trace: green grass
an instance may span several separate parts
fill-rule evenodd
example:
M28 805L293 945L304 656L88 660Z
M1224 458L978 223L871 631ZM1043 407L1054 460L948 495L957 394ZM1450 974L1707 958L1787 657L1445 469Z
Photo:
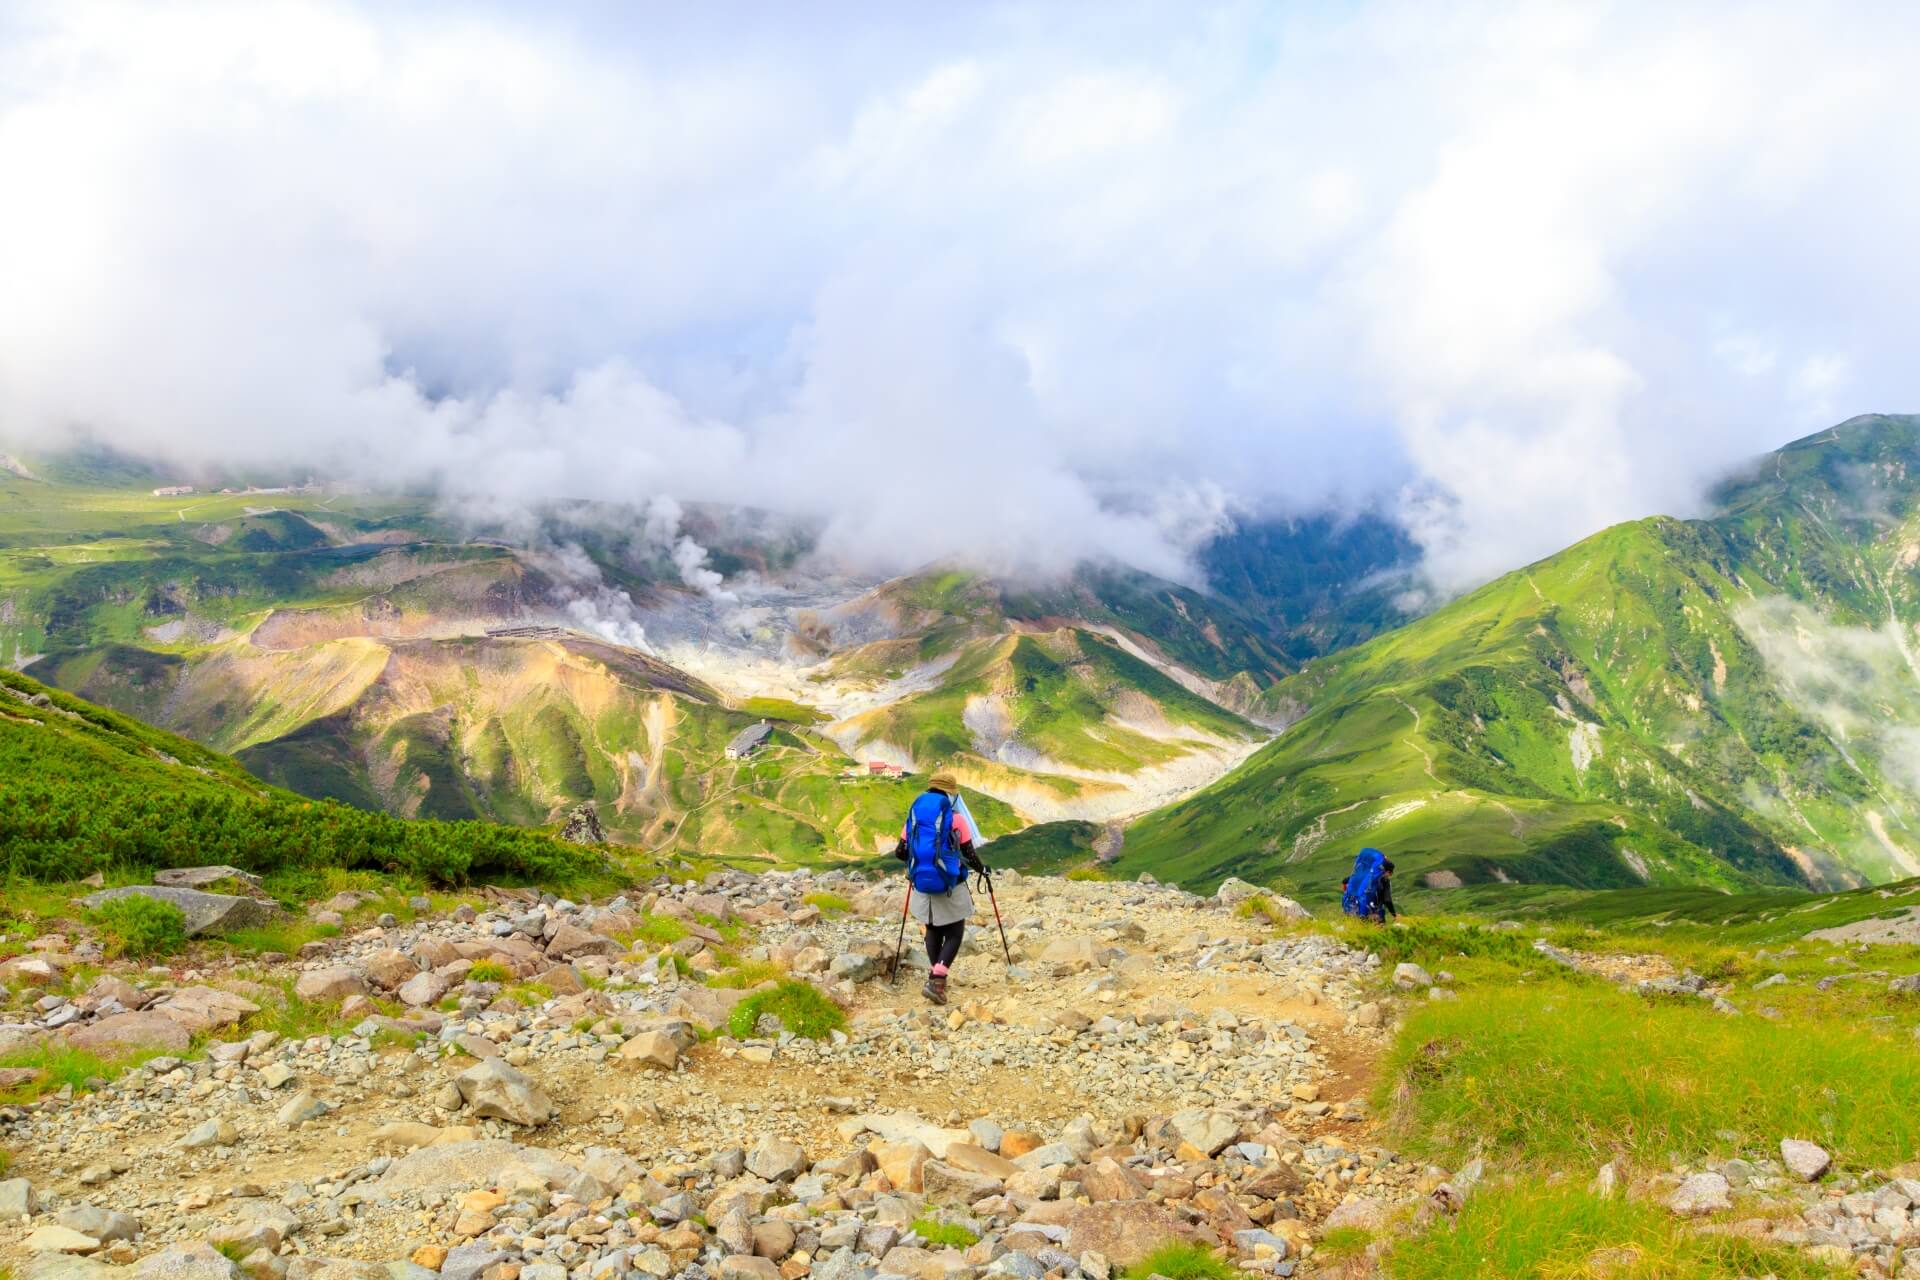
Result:
M755 993L736 1006L729 1017L728 1030L734 1038L743 1040L755 1036L758 1019L764 1014L776 1015L790 1034L809 1039L823 1039L846 1025L845 1012L809 983L786 979L771 990Z
M89 1092L96 1080L110 1081L125 1071L154 1057L169 1056L164 1049L143 1049L116 1056L106 1057L61 1044L39 1046L0 1056L0 1067L34 1069L42 1073L38 1079L0 1093L0 1102L24 1102L70 1087L76 1092Z
M1920 1057L1903 1038L1848 1022L1809 1020L1781 1024L1753 1016L1721 1016L1699 1001L1649 1001L1597 984L1480 989L1458 1000L1423 1004L1412 1010L1386 1062L1378 1104L1391 1107L1402 1140L1413 1152L1455 1162L1477 1153L1509 1157L1532 1165L1583 1172L1616 1155L1651 1164L1743 1152L1771 1152L1785 1136L1817 1141L1843 1166L1891 1165L1910 1160L1920 1148L1920 1112L1910 1104L1920 1086Z
M794 701L773 697L753 697L741 702L738 709L747 715L760 719L785 722L806 726L829 721L831 717L813 707Z
M248 1253L245 1245L236 1241L221 1241L212 1245L215 1251L230 1261L237 1264L244 1260Z
M1483 1188L1470 1198L1458 1217L1394 1244L1386 1256L1385 1273L1389 1280L1451 1280L1470 1276L1480 1280L1605 1277L1609 1280L1725 1280L1764 1275L1783 1280L1835 1280L1845 1274L1792 1249L1766 1246L1729 1236L1701 1234L1657 1205L1617 1197L1601 1199L1571 1187L1519 1184Z
M274 953L297 955L301 947L310 942L340 936L341 927L300 918L232 931L215 940L238 952L247 954Z
M1184 1241L1170 1241L1156 1247L1134 1264L1124 1269L1125 1276L1141 1278L1158 1275L1170 1280L1236 1280L1240 1273L1204 1246Z
M923 1216L911 1223L910 1232L934 1247L964 1249L976 1243L979 1238L978 1234L962 1224L947 1222L931 1216Z
M748 989L769 981L778 981L786 976L786 969L769 961L740 961L707 978L706 986L725 989Z
M537 1006L555 997L552 988L543 983L529 982L514 985L503 991L502 995L513 999L524 1006Z
M344 1033L355 1023L341 1017L339 1004L306 1000L295 993L293 981L288 980L279 984L277 995L258 1000L260 1011L245 1018L238 1026L238 1033L248 1035L263 1030L277 1032L283 1039L297 1040L315 1036L333 1037ZM393 1007L375 999L374 1004L389 1013L395 1012Z
M466 981L480 983L506 983L512 979L513 974L506 964L497 960L483 959L473 963L466 973Z
M655 946L668 946L685 938L690 935L686 923L674 917L663 915L646 915L625 939L630 948L643 942Z
M831 915L848 914L852 909L852 902L840 894L824 891L817 891L804 895L802 901L806 904L814 907L824 914Z

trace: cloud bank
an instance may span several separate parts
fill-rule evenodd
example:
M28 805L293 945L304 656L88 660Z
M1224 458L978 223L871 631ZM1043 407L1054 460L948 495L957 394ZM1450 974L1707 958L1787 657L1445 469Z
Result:
M1383 503L1411 522L1442 590L1473 582L1625 517L1690 510L1705 479L1737 459L1856 412L1920 406L1905 317L1920 271L1904 235L1920 211L1905 71L1920 57L1920 16L1908 6L1859 6L1844 23L1800 5L954 6L954 13L848 6L404 6L188 0L178 5L25 3L0 18L0 438L32 445L73 429L188 461L304 463L368 483L439 486L459 496L749 502L824 518L830 551L878 568L961 554L998 567L1046 570L1094 554L1181 576L1192 546L1234 512Z

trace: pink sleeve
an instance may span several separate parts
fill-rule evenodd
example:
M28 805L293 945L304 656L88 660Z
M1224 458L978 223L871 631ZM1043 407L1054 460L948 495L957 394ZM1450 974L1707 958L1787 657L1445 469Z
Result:
M974 839L971 830L963 815L956 811L953 815L953 828L955 839L960 842L970 842Z

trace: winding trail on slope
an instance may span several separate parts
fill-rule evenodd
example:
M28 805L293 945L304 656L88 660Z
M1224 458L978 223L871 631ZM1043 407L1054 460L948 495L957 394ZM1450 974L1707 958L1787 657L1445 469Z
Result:
M1423 760L1426 774L1438 787L1442 784L1434 769L1432 754L1414 735L1420 733L1422 722L1421 712L1409 702L1396 696L1395 700L1411 714L1413 721L1412 730L1403 740L1420 754Z

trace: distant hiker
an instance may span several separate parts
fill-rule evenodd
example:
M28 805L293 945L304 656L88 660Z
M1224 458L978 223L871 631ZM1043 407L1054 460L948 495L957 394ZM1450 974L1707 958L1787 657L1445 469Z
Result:
M1342 885L1342 910L1349 916L1384 923L1388 915L1398 915L1391 893L1391 877L1395 865L1378 850L1366 847L1356 857L1353 869Z
M975 909L966 883L968 871L984 874L986 869L975 851L975 835L962 812L955 808L958 785L950 773L938 772L930 779L928 788L911 806L894 855L907 864L911 886L907 908L913 919L925 926L925 943L931 971L922 993L934 1004L945 1004L949 972L959 953L967 922Z

